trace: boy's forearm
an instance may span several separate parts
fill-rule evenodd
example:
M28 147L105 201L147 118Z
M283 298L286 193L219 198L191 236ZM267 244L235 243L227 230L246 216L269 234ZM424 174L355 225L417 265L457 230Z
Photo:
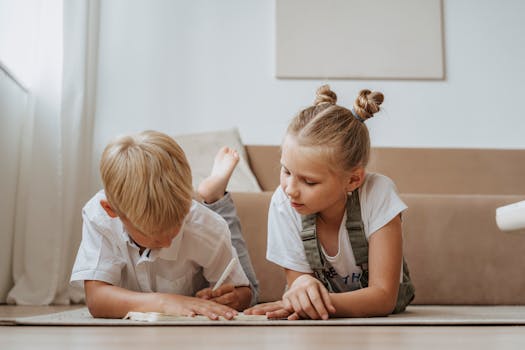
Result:
M236 290L239 296L239 304L238 308L235 309L238 311L242 311L250 306L252 297L252 292L251 288L247 286L242 286L244 287L236 287Z
M131 291L99 281L85 281L86 301L89 310L93 317L112 318L123 318L129 311L150 312L162 312L162 294L156 293L146 293Z

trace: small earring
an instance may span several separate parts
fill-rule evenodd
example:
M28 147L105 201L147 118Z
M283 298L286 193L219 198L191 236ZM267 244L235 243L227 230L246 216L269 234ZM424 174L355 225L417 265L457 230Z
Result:
M352 195L352 191L350 191L346 193L348 194L346 195L351 196Z

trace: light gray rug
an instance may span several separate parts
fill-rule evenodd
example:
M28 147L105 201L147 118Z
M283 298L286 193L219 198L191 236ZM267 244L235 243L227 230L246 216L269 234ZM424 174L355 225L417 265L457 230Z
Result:
M240 319L229 321L222 320L213 321L204 317L188 318L178 318L170 320L161 320L152 322L117 319L98 319L92 318L87 309L83 308L57 313L28 317L22 317L0 320L1 325L82 326L198 326L204 325L225 326L308 326L312 325L335 326L352 325L350 326L371 325L395 326L400 325L525 325L525 306L409 306L404 313L385 317L332 319L324 321L310 320L289 321L285 320L269 320L257 318Z

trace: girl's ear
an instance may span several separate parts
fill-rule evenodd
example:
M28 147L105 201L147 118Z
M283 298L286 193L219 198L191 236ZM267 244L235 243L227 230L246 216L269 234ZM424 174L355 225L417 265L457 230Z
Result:
M352 192L358 188L363 184L365 177L365 171L364 167L360 166L355 168L350 172L350 173L348 181L346 185L346 191L348 192Z
M111 218L115 218L118 217L118 216L112 208L107 200L100 200L100 204L102 207Z

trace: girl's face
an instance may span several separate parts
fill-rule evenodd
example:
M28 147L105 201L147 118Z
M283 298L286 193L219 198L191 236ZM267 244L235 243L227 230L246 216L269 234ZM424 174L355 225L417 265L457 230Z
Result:
M354 190L357 186L353 174L343 172L337 173L332 170L324 157L319 153L313 152L305 147L298 145L294 136L287 135L282 146L280 184L283 190L290 200L291 206L301 215L319 213L323 216L330 217L343 213L346 204L347 192Z

